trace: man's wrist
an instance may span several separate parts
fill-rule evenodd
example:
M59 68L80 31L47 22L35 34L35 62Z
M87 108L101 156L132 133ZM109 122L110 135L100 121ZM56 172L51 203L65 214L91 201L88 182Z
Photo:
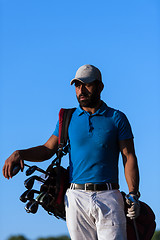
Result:
M16 150L15 155L16 153L17 158L21 160L24 160L23 154L23 150Z
M132 191L128 193L137 197L137 199L139 199L141 195L139 191L140 190L136 191Z

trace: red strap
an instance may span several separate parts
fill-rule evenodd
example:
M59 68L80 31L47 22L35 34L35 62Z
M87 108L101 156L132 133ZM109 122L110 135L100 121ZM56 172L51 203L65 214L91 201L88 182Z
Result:
M59 112L59 136L58 143L60 144L61 139L62 127L63 120L64 110L62 107Z

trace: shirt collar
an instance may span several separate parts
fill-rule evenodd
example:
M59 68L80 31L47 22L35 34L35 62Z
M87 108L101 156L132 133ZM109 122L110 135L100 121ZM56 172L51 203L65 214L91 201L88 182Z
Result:
M107 111L108 107L106 103L102 101L102 104L100 108L93 114L92 115L92 116L97 115L102 115ZM80 104L78 108L77 109L79 117L80 116L85 113L88 114L88 112L84 111L80 106Z

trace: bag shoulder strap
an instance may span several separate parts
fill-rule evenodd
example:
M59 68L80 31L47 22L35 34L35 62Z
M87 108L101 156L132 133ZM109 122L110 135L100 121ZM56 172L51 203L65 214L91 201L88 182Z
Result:
M63 156L63 155L67 154L67 150L66 144L67 146L68 134L68 129L71 118L73 113L76 109L76 108L67 109L61 108L59 112L59 130L58 147L57 156L52 162L49 166L46 171L50 172L55 164L58 167L60 167L61 163L61 159ZM66 147L66 149L64 149L65 147Z
M66 146L68 138L68 129L71 118L73 113L76 109L77 108L73 108L67 109L61 108L59 112L59 138L58 142L59 146L59 151L62 147L62 149Z

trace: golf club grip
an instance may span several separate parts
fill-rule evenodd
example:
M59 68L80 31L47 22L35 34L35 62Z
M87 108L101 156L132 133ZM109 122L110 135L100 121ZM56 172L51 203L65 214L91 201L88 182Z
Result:
M21 168L20 169L20 165L16 165L16 167L15 165L12 171L12 176L14 176L18 173Z

